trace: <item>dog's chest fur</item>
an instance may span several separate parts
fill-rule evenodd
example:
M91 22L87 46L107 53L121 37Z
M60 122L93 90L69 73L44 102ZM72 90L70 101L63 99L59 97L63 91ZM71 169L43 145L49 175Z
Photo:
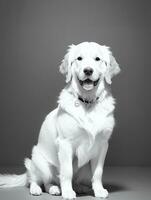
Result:
M98 151L102 141L108 137L108 135L105 135L104 132L105 129L109 129L113 127L113 115L114 105L115 101L114 101L113 97L109 96L104 99L99 100L88 108L84 107L83 103L78 100L72 94L65 90L63 90L58 101L59 105L58 114L59 118L58 119L58 124L60 127L61 132L59 131L60 137L67 138L70 140L75 150L75 152L78 158L78 165L81 166L87 162L93 157L95 156Z

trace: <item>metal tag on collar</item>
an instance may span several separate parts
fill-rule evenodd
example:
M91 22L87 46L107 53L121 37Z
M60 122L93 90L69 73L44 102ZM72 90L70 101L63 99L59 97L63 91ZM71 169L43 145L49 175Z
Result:
M79 101L77 99L75 102L75 107L79 107L80 105Z

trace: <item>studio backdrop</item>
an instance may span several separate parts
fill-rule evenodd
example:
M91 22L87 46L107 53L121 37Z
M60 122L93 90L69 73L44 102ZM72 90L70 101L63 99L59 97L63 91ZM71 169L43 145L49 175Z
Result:
M117 103L115 112L116 124L111 140L106 162L107 166L135 165L140 166L146 166L151 165L151 156L149 156L151 139L150 88L151 64L150 47L151 41L150 37L151 31L150 21L151 17L150 10L150 1L100 0L89 1L87 0L60 0L12 0L14 1L1 0L0 3L0 166L7 166L22 165L24 157L30 156L32 146L37 143L40 127L46 115L57 106L57 99L60 91L65 85L64 77L59 72L59 66L68 46L72 44L77 44L84 41L93 41L110 47L114 55L122 70L120 74L113 79L112 91Z

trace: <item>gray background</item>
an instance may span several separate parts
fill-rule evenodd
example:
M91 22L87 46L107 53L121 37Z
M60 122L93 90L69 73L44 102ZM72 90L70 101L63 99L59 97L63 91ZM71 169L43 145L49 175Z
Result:
M151 41L150 36L151 32L150 19L150 1L130 0L125 1L123 0L95 0L91 1L81 0L42 0L9 0L1 1L0 2L0 165L22 165L24 156L30 156L32 146L37 143L38 134L41 124L47 113L53 109L57 104L57 97L65 84L64 78L58 71L58 67L64 55L68 45L73 43L77 44L83 41L93 41L110 46L116 58L122 69L121 74L113 80L112 91L117 100L116 114L117 124L112 137L106 162L107 166L131 165L146 166L151 165L150 147L151 135L151 126L150 101L151 103L150 89L151 63L150 48Z

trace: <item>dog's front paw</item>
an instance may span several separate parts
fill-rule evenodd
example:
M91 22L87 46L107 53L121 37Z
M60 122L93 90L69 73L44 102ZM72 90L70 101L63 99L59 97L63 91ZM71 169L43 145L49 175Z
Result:
M101 198L107 198L109 194L107 190L103 188L99 189L98 189L94 191L95 198L96 197Z
M76 193L72 190L65 189L67 190L63 191L62 192L62 196L64 200L72 200L76 198Z

